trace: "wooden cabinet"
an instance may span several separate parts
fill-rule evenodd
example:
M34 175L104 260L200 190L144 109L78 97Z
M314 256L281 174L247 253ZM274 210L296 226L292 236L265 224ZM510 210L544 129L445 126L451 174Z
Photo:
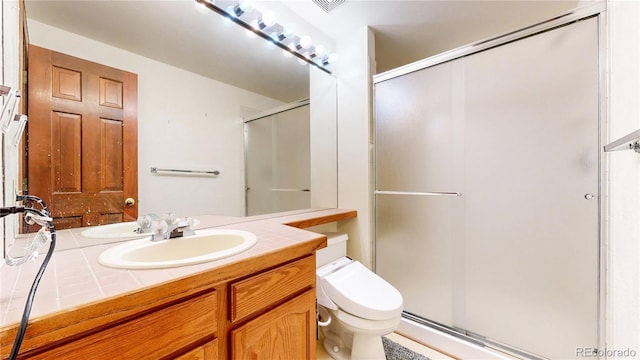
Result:
M236 322L277 303L288 298L297 293L301 292L305 289L314 287L315 281L315 256L310 256L300 260L281 266L271 270L231 284L231 321Z
M315 282L315 256L310 256L231 284L231 321L237 323L249 318L245 323L231 331L231 359L308 359L315 358L316 345Z
M104 359L166 359L189 360L242 359L315 359L316 337L315 312L315 254L307 256L279 264L251 269L244 268L245 273L226 281L213 282L204 274L170 283L139 293L113 299L114 303L96 304L104 310L83 313L79 310L68 312L67 316L77 319L83 329L73 332L68 328L52 332L42 331L38 340L33 340L22 348L18 359L63 359L67 360ZM35 333L40 331L37 325L29 328Z
M218 359L218 341L219 340L215 339L207 343L192 350L187 353L177 357L175 360L214 360Z
M316 349L315 302L315 291L309 290L301 295L249 321L231 332L231 351L232 359L262 359L266 360L273 359L310 359L315 358Z
M158 359L182 352L191 345L195 343L201 343L207 339L213 339L217 329L217 295L215 291L203 294L137 317L133 319L100 331L95 332L47 351L27 357L31 359L63 359L67 360L106 359Z

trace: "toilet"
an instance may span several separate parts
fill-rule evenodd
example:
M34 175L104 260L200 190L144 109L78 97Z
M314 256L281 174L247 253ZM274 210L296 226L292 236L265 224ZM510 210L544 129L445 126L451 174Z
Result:
M324 336L324 348L328 355L335 359L385 359L381 336L393 332L399 324L403 307L403 299L398 290L360 263L346 256L346 242L348 238L347 234L327 233L328 248L319 250L316 254L316 286L320 328Z

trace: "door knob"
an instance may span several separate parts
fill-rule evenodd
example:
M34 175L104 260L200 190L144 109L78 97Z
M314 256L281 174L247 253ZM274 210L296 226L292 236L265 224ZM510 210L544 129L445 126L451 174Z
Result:
M595 195L591 194L592 193L588 193L586 194L585 194L584 198L588 200L592 200L595 199Z
M127 206L131 206L135 205L135 199L131 198L127 198L125 201L125 205Z

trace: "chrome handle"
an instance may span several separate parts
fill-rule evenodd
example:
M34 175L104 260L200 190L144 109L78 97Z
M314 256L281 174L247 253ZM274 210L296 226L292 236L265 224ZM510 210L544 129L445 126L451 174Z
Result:
M463 193L457 192L411 192L389 191L379 191L377 190L373 193L376 195L403 195L426 196L452 196L461 197Z
M596 196L590 193L588 193L584 195L584 198L588 200L592 200L596 198Z
M154 167L150 167L150 172L154 174L158 174L162 172L190 174L216 175L215 176L222 174L217 170L198 170L176 169L166 169Z
M271 189L271 191L278 192L310 192L310 189L298 189L280 188L273 188L275 189Z

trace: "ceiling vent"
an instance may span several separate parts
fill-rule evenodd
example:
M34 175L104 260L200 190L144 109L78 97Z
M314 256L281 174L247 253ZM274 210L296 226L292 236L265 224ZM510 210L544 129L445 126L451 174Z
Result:
M340 5L346 2L346 0L312 0L312 1L326 12L328 13L333 10Z

